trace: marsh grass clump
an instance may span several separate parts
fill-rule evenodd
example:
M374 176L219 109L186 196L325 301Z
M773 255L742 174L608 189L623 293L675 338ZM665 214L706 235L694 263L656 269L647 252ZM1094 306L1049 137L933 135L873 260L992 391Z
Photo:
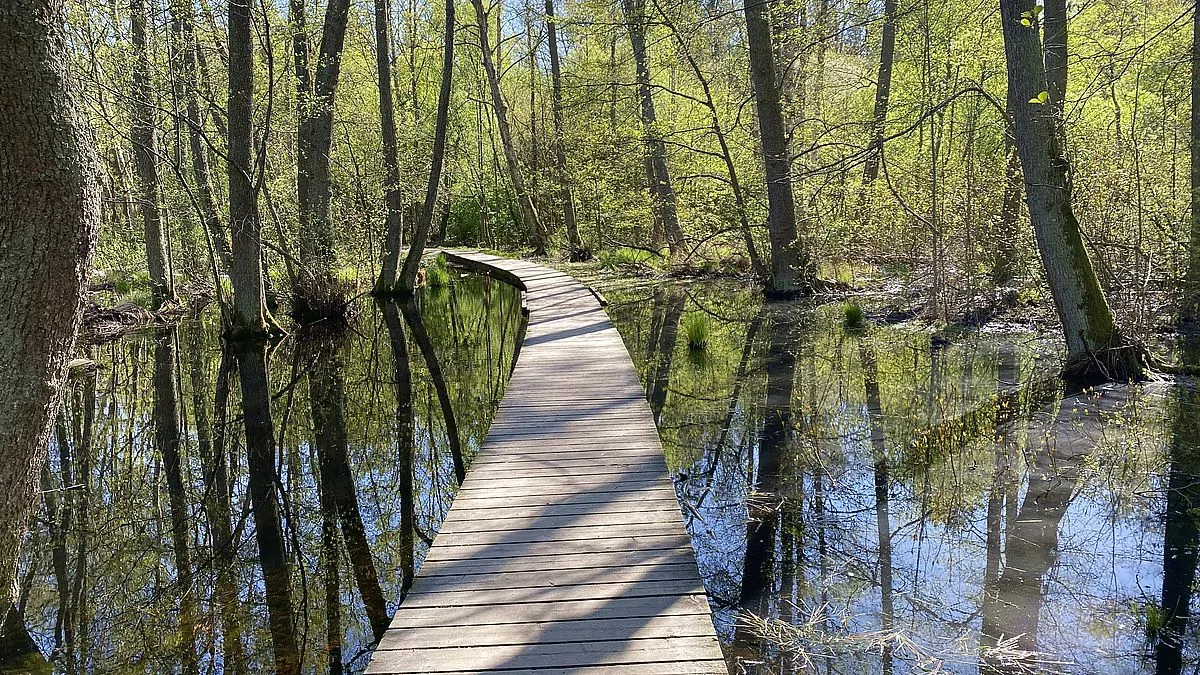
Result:
M685 316L683 323L684 333L690 350L703 350L707 348L710 335L709 317L705 314L700 312L693 312Z
M851 330L860 330L864 328L866 324L866 319L865 314L860 306L852 302L848 302L844 304L843 313L843 324L846 329Z
M625 247L601 251L598 258L602 269L614 271L630 267L638 267L650 264L654 254L649 251Z
M426 267L425 281L425 285L431 288L440 288L448 286L451 282L453 275L444 256L439 255Z

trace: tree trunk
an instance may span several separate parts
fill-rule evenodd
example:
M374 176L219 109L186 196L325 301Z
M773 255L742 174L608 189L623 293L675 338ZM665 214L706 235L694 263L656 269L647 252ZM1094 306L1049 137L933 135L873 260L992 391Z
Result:
M579 233L568 172L563 127L563 107L561 85L561 66L558 48L557 31L558 21L554 13L554 0L545 0L548 46L550 54L552 95L552 113L554 126L557 179L559 186L559 199L562 204L564 225L567 235L570 248L571 260L580 261L590 258L590 254L586 251Z
M248 489L265 595L276 673L283 675L292 675L299 672L299 655L291 589L290 563L284 543L284 532L277 501L276 486L278 479L276 464L278 455L272 414L265 348L259 344L237 355L246 441L248 480ZM231 63L236 47L232 34L230 41Z
M424 203L420 211L400 280L400 291L408 296L415 288L418 269L430 232L437 200L444 160L452 82L455 20L455 0L446 0L445 13L445 29L442 75L439 93L434 143Z
M175 557L176 581L180 595L179 608L179 644L181 669L185 674L198 672L196 652L196 601L193 592L189 543L190 533L181 448L179 392L176 386L178 363L174 329L160 329L155 337L155 348L153 380L154 394L153 416L155 445L161 457L168 490L172 548Z
M750 69L758 116L768 200L768 225L771 248L771 274L768 293L782 295L810 292L815 280L815 273L807 246L797 233L796 210L792 188L790 146L783 117L772 42L768 5L762 0L744 0L750 56Z
M895 47L896 25L896 0L884 0L884 8L880 60L877 77L870 143L864 168L863 179L864 193L877 179L881 163L887 116L888 112Z
M322 499L331 499L341 523L342 533L356 581L375 639L381 638L390 621L357 501L357 489L350 467L348 440L344 410L345 390L340 344L334 339L319 338L318 348L313 357L313 367L308 374L312 420L318 459Z
M527 191L508 116L508 111L500 85L500 77L490 44L488 28L488 14L483 5L483 0L472 0L476 15L478 32L483 64L487 76L495 114L505 157L506 165L516 196L522 223L534 248L535 255L545 255L547 248L546 233L531 196Z
M1008 75L1008 109L1013 112L1015 140L1024 175L1025 198L1047 278L1064 331L1068 352L1064 374L1075 380L1139 378L1144 368L1142 349L1124 344L1087 252L1071 202L1070 166L1066 156L1064 131L1056 105L1041 102L1048 85L1037 26L1024 26L1021 21L1033 13L1034 0L1002 0L1001 9Z
M444 421L457 482L460 486L465 479L466 469L457 422L447 384L438 358L423 322L419 309L414 300L410 298L400 305L401 310L421 353L433 382Z
M193 180L196 186L196 195L203 227L212 246L218 275L226 273L231 263L228 238L219 213L211 173L208 143L206 139L205 122L206 114L201 112L200 73L198 59L199 45L195 30L195 18L190 0L174 0L171 4L172 19L179 26L179 43L176 47L180 53L179 76L185 100L185 111Z
M625 17L635 63L640 106L639 112L643 129L646 156L645 163L656 227L664 236L672 258L685 254L685 243L677 212L677 198L671 180L667 159L666 147L660 131L654 102L646 34L645 0L622 0L622 7Z
M157 167L158 147L154 96L152 88L150 58L146 42L147 14L145 0L131 0L130 7L131 42L136 55L132 68L131 127L130 132L138 178L138 199L143 221L147 263L150 276L153 308L157 310L174 300L173 280L166 233L160 209L160 187Z
M1186 323L1194 322L1200 319L1200 11L1193 12L1193 32L1191 54L1191 97L1189 149L1190 155L1190 231L1189 260L1181 319Z
M0 444L5 459L0 464L0 631L6 646L11 627L22 620L16 609L17 571L23 539L34 509L51 426L59 408L66 364L73 350L81 316L81 302L101 214L101 191L93 138L84 125L68 74L64 3L60 0L13 0L0 4L0 86L0 185L6 186L0 205L0 306L0 387Z
M230 0L228 7L229 56L228 79L228 167L230 215L232 239L230 277L234 293L233 309L230 328L234 336L248 337L266 335L271 320L266 307L264 273L262 258L262 231L257 202L258 189L254 181L253 139L254 57L252 0Z
M1068 45L1067 0L1044 0L1044 21L1043 29L1044 37L1044 63L1046 74L1048 99L1055 108L1061 124L1068 79Z
M388 28L389 8L388 0L374 0L374 18L377 76L383 155L385 170L385 238L383 244L383 258L380 275L375 288L377 293L388 293L396 283L399 265L400 248L403 243L403 226L397 142L392 88L391 47Z

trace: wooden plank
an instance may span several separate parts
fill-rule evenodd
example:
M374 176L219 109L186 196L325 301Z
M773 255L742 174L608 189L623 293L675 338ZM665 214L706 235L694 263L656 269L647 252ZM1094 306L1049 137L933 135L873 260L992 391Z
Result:
M694 655L719 650L715 636L619 640L523 645L448 647L435 650L411 649L383 650L377 652L366 672L425 673L452 672L456 670L478 671L505 670L515 668L570 668L614 664L626 664L695 659ZM390 668L382 671L378 667Z
M705 615L683 615L658 617L605 619L557 622L544 622L475 627L471 626L408 628L389 631L377 647L384 650L409 648L413 649L455 647L467 644L478 646L514 645L540 643L568 643L580 640L589 641L620 639L627 637L635 639L682 637L698 637L712 634L712 624Z
M529 316L521 352L490 430L408 594L368 664L367 673L532 673L694 675L726 673L706 598L644 390L620 336L591 291L566 274L532 263L473 253L451 253L452 261L490 274L520 287Z

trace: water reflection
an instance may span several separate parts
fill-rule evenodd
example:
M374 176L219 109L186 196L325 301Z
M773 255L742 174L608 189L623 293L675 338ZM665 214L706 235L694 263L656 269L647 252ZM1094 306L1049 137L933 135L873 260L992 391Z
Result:
M307 330L284 341L232 353L222 351L212 316L90 348L94 365L72 373L70 398L56 428L43 483L43 504L31 532L21 576L20 605L6 626L0 672L22 657L42 670L69 673L138 672L356 672L365 667L371 647L408 588L502 397L520 327L519 295L512 287L473 275L425 292L408 304L363 304L361 319L345 334Z
M625 285L604 288L612 314L646 383L721 635L733 672L1192 673L1200 659L1190 612L1200 534L1200 426L1196 388L1186 381L1067 394L1050 376L1058 363L1053 341L1017 329L934 337L917 329L877 326L858 332L843 328L841 307L763 306L751 291L725 284ZM700 355L674 333L691 313L708 317L708 347Z

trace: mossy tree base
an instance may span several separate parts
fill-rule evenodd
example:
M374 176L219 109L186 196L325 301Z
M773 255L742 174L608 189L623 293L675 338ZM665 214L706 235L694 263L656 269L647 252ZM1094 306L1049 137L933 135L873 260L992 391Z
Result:
M1108 382L1137 382L1153 379L1156 370L1154 366L1155 362L1147 350L1141 345L1134 344L1104 349L1069 357L1062 370L1062 378L1072 384L1085 386L1101 384Z

